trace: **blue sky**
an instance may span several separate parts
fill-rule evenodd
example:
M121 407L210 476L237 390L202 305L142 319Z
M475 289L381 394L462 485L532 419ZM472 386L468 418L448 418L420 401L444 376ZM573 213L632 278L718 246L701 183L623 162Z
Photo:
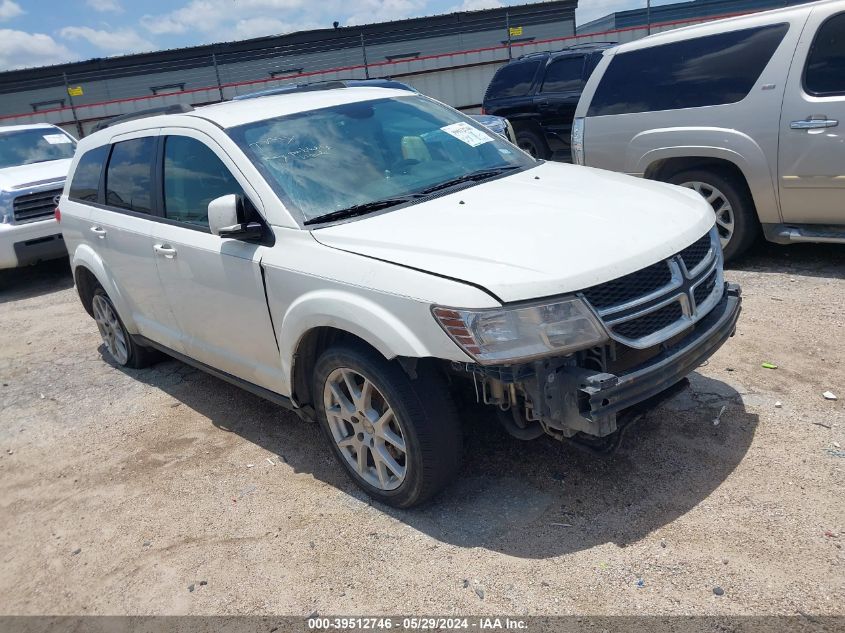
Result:
M45 65L69 61L248 38L312 28L329 27L335 20L347 25L524 3L517 0L117 0L0 0L0 70ZM646 0L581 0L577 20L582 23L614 11L644 6ZM652 4L666 4L665 0L657 0Z

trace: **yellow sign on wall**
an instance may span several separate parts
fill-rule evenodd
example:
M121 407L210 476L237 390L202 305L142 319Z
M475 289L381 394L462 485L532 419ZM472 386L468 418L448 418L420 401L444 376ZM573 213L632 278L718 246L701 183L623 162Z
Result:
M68 87L68 94L71 96L83 96L83 88L80 86L75 86L73 87Z
M510 27L509 29L509 33L511 37L518 37L523 35L523 28L522 26L518 26L516 27Z

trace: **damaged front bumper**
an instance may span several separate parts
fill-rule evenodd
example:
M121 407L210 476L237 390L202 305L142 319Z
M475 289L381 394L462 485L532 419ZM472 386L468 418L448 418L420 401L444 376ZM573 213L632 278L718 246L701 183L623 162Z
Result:
M618 372L613 372L613 363L608 363L604 370L587 368L588 364L577 358L549 359L499 372L495 375L487 368L481 370L484 376L482 393L486 402L503 408L517 407L523 425L541 425L545 432L559 438L569 438L579 434L600 438L610 436L619 429L618 423L624 413L644 401L659 400L660 395L670 389L711 356L734 334L741 307L741 292L738 285L726 284L722 299L710 312L686 332L660 345L648 359ZM504 400L497 400L496 394L505 394Z

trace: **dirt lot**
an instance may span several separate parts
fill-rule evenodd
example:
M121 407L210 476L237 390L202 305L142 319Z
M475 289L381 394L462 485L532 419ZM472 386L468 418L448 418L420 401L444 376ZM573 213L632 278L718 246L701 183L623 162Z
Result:
M247 393L173 360L144 371L122 370L104 362L95 323L82 311L65 264L54 264L0 275L0 535L0 612L7 614L448 614L845 614L845 495L845 248L816 246L783 248L763 245L727 274L744 288L744 309L737 336L692 377L692 387L640 421L614 458L602 460L547 439L520 444L480 421L468 423L467 456L460 481L427 508L401 512L369 503L332 460L316 427ZM823 399L827 389L839 395L838 402ZM713 419L725 405L720 424Z

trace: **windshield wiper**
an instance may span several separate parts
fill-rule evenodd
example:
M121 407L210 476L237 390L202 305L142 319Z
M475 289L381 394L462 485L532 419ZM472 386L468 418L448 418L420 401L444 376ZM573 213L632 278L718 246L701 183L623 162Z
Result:
M420 195L424 195L447 189L451 187L470 182L476 182L497 176L502 174L520 168L517 166L505 166L497 168L476 171L432 186L417 192Z
M412 200L417 196L406 196L402 197L389 198L361 204L338 210L306 220L303 224L309 225L327 222L364 215L379 210L405 203Z

